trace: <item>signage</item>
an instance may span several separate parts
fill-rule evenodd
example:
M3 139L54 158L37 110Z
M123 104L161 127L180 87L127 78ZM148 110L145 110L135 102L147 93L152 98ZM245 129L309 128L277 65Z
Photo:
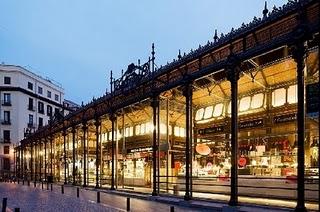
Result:
M246 165L247 161L245 157L240 157L238 161L239 166L244 167Z
M224 126L218 126L214 127L202 129L199 129L198 133L201 135L216 133L223 132L224 130Z
M255 119L257 120L244 121L239 123L239 129L241 129L250 128L263 126L264 122L263 119Z
M130 153L145 152L151 152L152 150L152 148L150 147L143 147L145 148L140 148L130 149L129 148L127 152Z
M273 122L276 124L280 123L284 123L294 121L298 118L297 117L295 113L293 114L289 114L276 116L273 118Z

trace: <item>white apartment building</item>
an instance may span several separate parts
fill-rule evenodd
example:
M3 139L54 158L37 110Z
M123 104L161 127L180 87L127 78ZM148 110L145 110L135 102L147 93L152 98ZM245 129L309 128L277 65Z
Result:
M33 131L47 124L51 116L53 116L55 112L61 111L65 111L64 114L68 113L68 108L64 106L64 90L61 86L31 72L22 67L13 65L6 65L2 64L0 67L0 98L1 102L0 107L0 172L14 170L14 147L24 138L26 130L28 129Z

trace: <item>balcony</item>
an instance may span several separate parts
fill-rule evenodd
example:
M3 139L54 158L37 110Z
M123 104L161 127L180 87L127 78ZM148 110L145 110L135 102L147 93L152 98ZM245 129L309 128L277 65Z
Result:
M0 138L0 143L11 143L11 139L9 138Z
M2 100L1 103L2 106L12 106L11 101L6 100Z
M32 128L32 129L36 128L36 124L34 123L28 123L27 126L28 128Z
M35 106L31 105L27 105L29 106L27 107L29 111L30 110L31 111L35 111L36 110Z
M6 119L2 119L4 120L1 120L1 124L4 125L11 125L11 120L9 119L10 120Z

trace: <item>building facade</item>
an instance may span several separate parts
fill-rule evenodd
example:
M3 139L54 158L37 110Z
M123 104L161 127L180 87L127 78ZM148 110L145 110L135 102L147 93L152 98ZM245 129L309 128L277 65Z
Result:
M33 73L20 66L2 64L0 67L0 100L1 98L0 113L1 120L0 127L0 170L5 172L14 170L14 147L18 145L19 141L25 138L26 135L46 125L54 113L63 111L67 112L69 110L64 110L63 104L64 100L64 90L60 85Z
M154 66L155 52L153 47L149 61L141 65L130 64L126 72L118 79L111 78L111 92L93 101L61 120L55 120L23 141L15 150L17 176L24 179L53 181L85 186L92 186L110 189L137 191L155 195L161 194L183 196L186 201L193 198L220 199L226 201L232 206L237 205L239 201L260 204L295 205L297 211L304 211L308 202L308 208L315 209L319 202L319 28L319 2L314 0L290 1L280 8L275 8L270 12L265 7L262 18L255 18L252 22L221 36L215 34L214 40L185 55L179 54L174 61L156 70Z

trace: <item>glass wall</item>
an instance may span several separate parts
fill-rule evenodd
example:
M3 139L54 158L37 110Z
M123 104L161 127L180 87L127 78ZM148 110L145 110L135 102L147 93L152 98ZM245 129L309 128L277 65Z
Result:
M306 68L306 131L305 154L305 194L306 200L315 202L319 202L319 105L319 64L319 49L313 48L314 49L309 49L308 56L306 60L307 67Z
M193 184L192 191L194 197L209 198L216 198L211 194L219 194L220 199L228 200L228 195L230 192L230 174L231 162L230 129L230 114L231 110L230 97L230 83L225 79L225 75L220 72L215 74L207 76L198 80L194 84L193 100L194 116L193 156L192 164ZM241 104L243 108L246 108L248 104L248 99L244 99Z

